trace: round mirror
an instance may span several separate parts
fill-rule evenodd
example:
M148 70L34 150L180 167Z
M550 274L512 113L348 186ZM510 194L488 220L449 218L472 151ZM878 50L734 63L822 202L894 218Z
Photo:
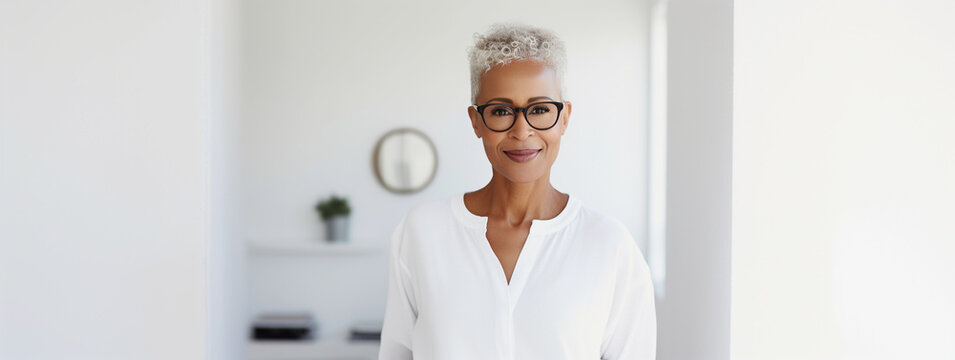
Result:
M437 155L436 148L428 137L420 131L412 128L399 128L388 132L379 140L374 153L373 163L377 177L383 186L390 191L398 193L413 193L421 190L429 184L435 176L437 165Z

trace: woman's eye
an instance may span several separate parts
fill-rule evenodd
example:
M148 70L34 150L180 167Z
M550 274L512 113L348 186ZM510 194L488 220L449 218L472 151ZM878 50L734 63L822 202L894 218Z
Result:
M538 114L545 113L549 112L549 109L547 107L543 106L536 106L532 111L532 113Z
M508 109L504 108L497 108L492 110L492 115L499 116L509 115L510 113L510 111Z

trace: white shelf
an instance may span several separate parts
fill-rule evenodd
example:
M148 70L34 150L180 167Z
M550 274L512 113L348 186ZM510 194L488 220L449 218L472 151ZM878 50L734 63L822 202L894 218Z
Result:
M254 340L249 342L248 353L250 360L267 360L338 359L373 360L377 359L380 342L376 340L349 341L343 338L334 338L307 341L264 341Z
M288 241L276 242L254 241L248 241L247 246L251 255L272 256L324 255L356 254L369 254L377 252L383 249L378 245L371 245L364 243L345 242L305 241L294 242Z

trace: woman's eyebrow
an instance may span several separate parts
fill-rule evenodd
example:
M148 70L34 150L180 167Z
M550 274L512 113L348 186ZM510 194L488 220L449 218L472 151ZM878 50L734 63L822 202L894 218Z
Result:
M491 102L496 100L514 104L512 100L508 98L494 98L487 101ZM536 96L538 97L533 97L528 99L527 101L529 102L541 99L543 99L554 100L549 97L545 96Z

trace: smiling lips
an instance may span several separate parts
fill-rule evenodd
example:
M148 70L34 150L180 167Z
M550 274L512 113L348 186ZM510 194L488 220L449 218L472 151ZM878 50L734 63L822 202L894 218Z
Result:
M529 161L535 158L542 149L521 149L519 150L512 150L504 151L507 156L514 161L521 163Z

